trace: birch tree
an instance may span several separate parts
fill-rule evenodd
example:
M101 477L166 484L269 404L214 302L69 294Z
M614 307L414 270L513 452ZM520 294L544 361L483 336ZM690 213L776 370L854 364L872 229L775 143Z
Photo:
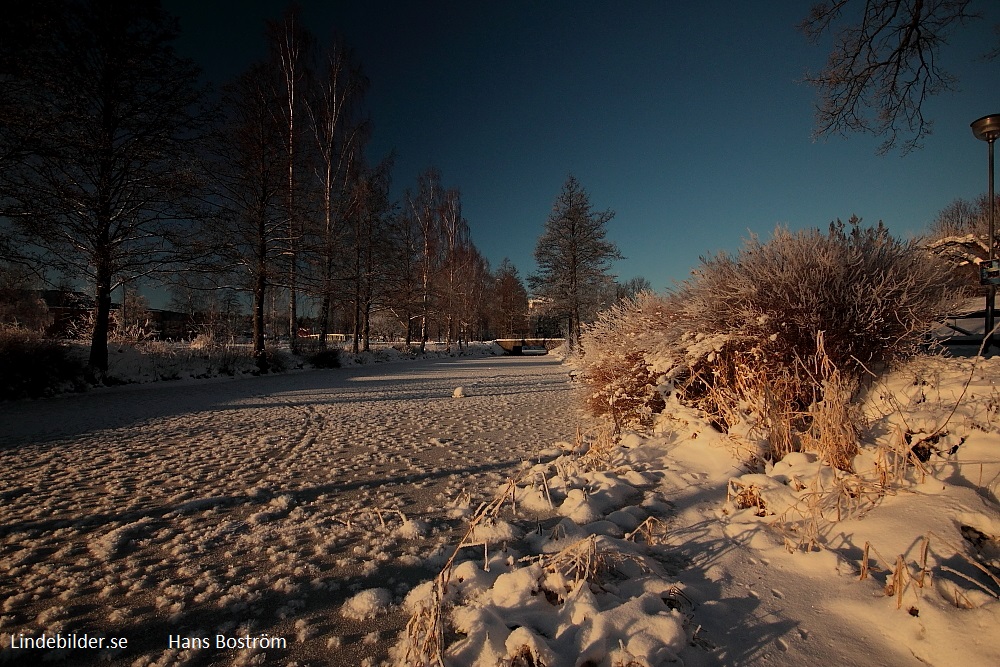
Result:
M296 162L298 145L301 139L300 114L303 104L312 45L312 35L302 26L298 11L294 5L286 12L282 21L268 21L268 35L273 57L278 65L280 76L281 103L278 107L283 123L283 136L285 151L285 211L287 227L286 245L288 306L290 346L293 353L297 351L298 316L297 312L299 245L303 232L301 205L298 199L298 173L301 168Z
M443 283L441 287L442 303L447 348L450 352L452 341L460 340L459 335L464 307L462 291L473 284L467 281L470 277L468 270L472 268L474 256L471 251L471 243L468 223L462 213L461 195L457 189L449 189L444 194L438 218L442 269L440 276Z
M353 53L341 39L335 37L333 43L324 56L321 73L315 90L308 101L307 108L317 155L316 177L320 187L320 201L322 216L318 254L321 293L320 314L321 341L325 342L330 329L331 306L336 280L336 265L339 248L338 240L351 210L357 208L356 196L359 192L356 186L358 166L370 131L369 122L362 117L361 105L369 84Z
M444 194L442 188L440 171L430 168L418 177L417 191L415 195L408 192L406 196L406 204L415 224L414 228L420 250L418 269L420 290L419 316L420 326L419 336L421 354L425 351L429 335L430 318L436 305L435 279L439 263L440 242L439 231L439 217L442 210Z

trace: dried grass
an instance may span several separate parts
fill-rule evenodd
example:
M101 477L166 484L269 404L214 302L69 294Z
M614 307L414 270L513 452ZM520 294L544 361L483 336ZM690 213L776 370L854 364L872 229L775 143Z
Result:
M660 519L654 516L649 516L632 531L625 535L624 539L628 541L636 541L638 537L641 537L647 545L656 545L665 543L665 539L668 531L667 523Z
M859 580L866 580L873 570L886 575L884 594L888 597L896 597L896 609L901 609L904 603L904 595L907 590L912 590L918 601L922 590L928 585L928 578L933 576L933 571L928 565L932 537L949 548L950 554L958 557L985 574L995 589L967 574L945 565L938 565L940 571L956 576L968 582L991 597L1000 600L1000 578L986 566L946 539L930 531L921 539L917 557L911 567L902 553L891 563L880 554L870 542L865 543L860 570ZM966 595L957 589L953 589L955 606L961 608L974 608L973 604ZM873 569L870 563L873 553L877 567ZM911 606L911 613L917 607Z
M727 503L731 504L738 509L754 508L756 516L761 517L767 516L768 512L766 504L761 494L761 490L757 485L745 483L739 479L730 479L727 491Z
M476 528L486 522L495 520L503 506L513 497L520 478L512 478L491 501L481 504L470 519L466 531L438 574L433 581L431 595L413 614L406 625L405 638L404 664L413 667L444 667L443 655L446 647L444 618L448 593L455 561L463 548L483 544L474 537Z
M547 667L543 661L539 659L529 646L523 646L508 660L502 660L497 667Z
M619 446L620 440L620 433L616 425L600 424L586 431L578 428L575 451L585 450L583 454L578 458L577 462L583 471L605 471L612 470L624 464L622 453Z

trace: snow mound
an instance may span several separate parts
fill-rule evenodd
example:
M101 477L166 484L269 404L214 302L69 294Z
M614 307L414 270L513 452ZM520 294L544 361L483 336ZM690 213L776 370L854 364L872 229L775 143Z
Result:
M428 527L426 523L420 520L410 519L406 519L402 524L393 531L393 536L403 539L415 539L426 535L428 531Z
M102 537L90 543L89 548L92 554L102 560L110 560L124 554L129 546L153 521L148 517L124 525L111 531Z
M391 592L384 588L375 588L363 590L347 600L341 609L341 613L344 617L356 620L368 620L387 612L392 599Z

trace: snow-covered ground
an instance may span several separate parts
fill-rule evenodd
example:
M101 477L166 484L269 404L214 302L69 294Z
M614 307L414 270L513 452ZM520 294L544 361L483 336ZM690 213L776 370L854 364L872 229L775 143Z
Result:
M239 664L356 665L384 655L406 618L398 606L412 585L433 575L464 514L538 451L538 442L572 439L579 419L574 385L553 357L442 358L259 377L114 387L78 395L0 405L0 649L0 662L28 665L43 657L78 664L108 660L114 665ZM127 650L11 650L11 638L44 634L127 637ZM287 649L216 650L169 647L169 639L262 636L285 638ZM382 590L345 602L368 588Z
M407 608L429 629L439 608L448 666L543 665L547 667L691 665L1000 665L1000 512L996 501L1000 485L1000 358L985 360L921 358L870 387L864 407L863 450L854 463L858 475L842 474L808 454L796 453L756 474L740 464L755 447L750 439L721 435L697 412L670 401L652 436L627 434L618 446L597 447L597 454L561 456L528 469L511 495L517 500L492 520L523 536L492 556L468 547L447 576L417 589L406 599ZM412 632L396 647L400 662L433 653L429 632ZM903 458L907 432L920 458Z
M0 531L0 636L5 647L14 633L98 633L131 638L127 652L75 652L69 664L107 657L113 665L234 664L358 665L415 663L421 639L441 640L446 666L644 667L659 665L1000 665L1000 387L1000 359L920 358L868 388L863 407L863 451L854 462L858 475L841 475L809 454L795 454L758 472L743 464L756 445L749 433L722 435L695 411L670 401L651 434L626 433L619 444L588 428L584 447L576 448L580 388L553 358L534 358L432 360L196 384L114 388L81 396L0 405L2 527ZM216 636L285 638L285 649L225 650L165 647L169 639L214 641ZM20 665L40 654L2 648L0 658ZM902 458L908 438L924 460Z

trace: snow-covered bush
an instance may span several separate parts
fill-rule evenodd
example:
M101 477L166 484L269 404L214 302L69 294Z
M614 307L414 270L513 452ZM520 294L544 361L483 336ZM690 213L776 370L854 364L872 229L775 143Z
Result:
M866 368L874 370L918 352L931 322L947 311L957 292L950 269L914 244L894 239L883 225L865 229L855 216L848 224L832 223L827 233L816 230L793 232L779 227L767 243L752 236L737 253L705 258L693 277L664 297L647 297L610 309L591 330L584 344L584 377L596 385L590 407L597 412L612 413L600 405L627 406L632 416L642 414L634 405L649 405L648 390L655 383L662 392L676 390L681 398L708 411L724 429L746 422L767 434L772 451L765 454L777 459L789 451L839 440L847 450L829 457L837 466L848 466L853 444L845 406Z
M627 298L599 314L596 321L587 327L581 339L584 365L583 379L593 386L593 392L586 400L592 414L609 417L617 428L643 422L663 409L665 400L657 390L656 377L646 360L646 355L655 343L654 337L669 329L667 318L671 311L664 299L650 292L643 292L632 298Z

